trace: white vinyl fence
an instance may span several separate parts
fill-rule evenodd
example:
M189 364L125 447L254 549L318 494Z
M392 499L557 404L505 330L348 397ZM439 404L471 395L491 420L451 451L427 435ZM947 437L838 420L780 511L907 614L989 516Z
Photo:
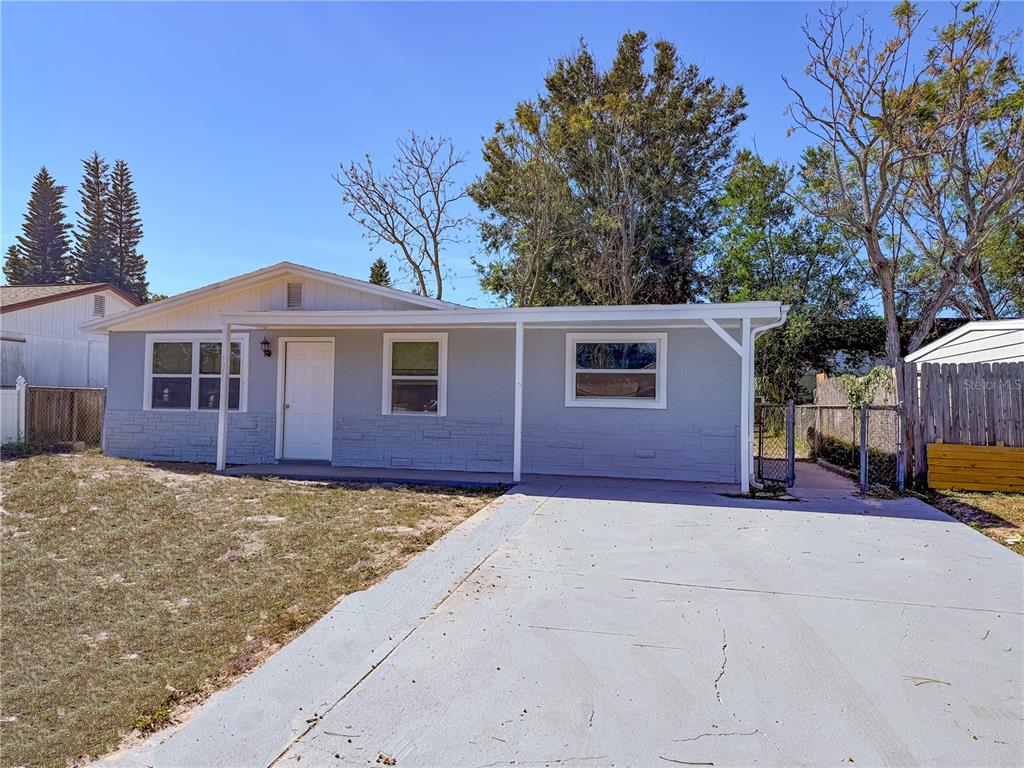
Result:
M19 376L15 388L0 388L0 444L24 440L25 435L27 386L24 378Z

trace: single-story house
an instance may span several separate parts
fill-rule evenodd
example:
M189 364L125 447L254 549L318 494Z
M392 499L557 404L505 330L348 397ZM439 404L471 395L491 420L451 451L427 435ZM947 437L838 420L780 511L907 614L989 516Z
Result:
M1024 318L1013 319L969 322L905 357L905 362L951 364L1024 362Z
M109 283L0 286L0 386L13 387L18 377L23 377L31 386L102 387L107 383L107 340L104 336L85 332L79 326L92 319L104 318L140 305L137 298Z
M777 302L716 304L531 308L468 308L285 262L119 314L85 323L83 330L108 334L110 372L104 428L105 452L122 457L252 465L296 460L324 462L339 467L502 473L517 481L524 472L736 483L748 489L752 466L753 348L758 333L784 323L788 308ZM230 366L220 365L221 348L230 342Z

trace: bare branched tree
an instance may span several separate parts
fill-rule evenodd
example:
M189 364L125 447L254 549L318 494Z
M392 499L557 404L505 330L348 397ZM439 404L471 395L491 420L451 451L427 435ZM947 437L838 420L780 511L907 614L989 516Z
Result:
M820 88L813 100L786 81L796 100L789 110L796 124L820 142L809 154L808 207L857 236L862 242L880 293L886 329L886 355L891 364L901 357L897 298L901 284L914 295L914 323L906 351L913 351L925 340L942 308L977 304L976 315L997 316L985 279L987 244L1020 215L1024 169L1018 67L1007 37L996 34L997 3L982 7L973 2L954 10L953 20L936 32L919 68L911 63L911 42L924 17L906 0L892 10L897 32L887 40L877 41L864 17L850 21L843 6L820 11L817 26L805 25L810 61L805 74ZM965 291L977 300L969 303L962 297Z
M457 213L458 204L466 195L466 188L456 177L466 158L457 151L452 140L444 137L421 136L411 131L408 138L397 142L398 149L391 172L383 174L376 169L370 156L366 154L364 163L351 162L346 168L343 164L333 178L343 190L343 202L350 206L349 215L362 226L372 248L382 242L397 248L404 272L408 275L421 295L442 299L447 273L443 260L445 246L458 241L460 231L469 219Z
M817 173L807 184L814 194L807 198L814 213L838 224L862 239L870 266L879 286L886 329L886 355L891 362L897 360L901 353L896 297L899 250L893 244L888 224L907 188L913 164L925 156L926 150L905 139L924 95L919 76L912 73L910 63L910 41L922 18L915 11L896 15L897 31L892 38L878 43L863 17L852 23L845 18L845 8L834 6L819 12L818 26L804 25L810 62L805 73L824 93L813 103L784 78L796 101L789 109L796 124L821 142L809 167Z

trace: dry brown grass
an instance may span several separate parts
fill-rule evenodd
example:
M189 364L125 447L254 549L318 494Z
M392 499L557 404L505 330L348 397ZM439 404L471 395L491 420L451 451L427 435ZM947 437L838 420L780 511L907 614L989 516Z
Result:
M363 589L396 569L496 496L499 490L350 486L220 477L206 467L147 464L92 455L45 455L1 464L3 549L0 570L0 666L3 676L0 722L0 762L4 765L59 765L106 752L131 730L154 730L231 678L250 669L326 611L344 594Z
M1018 553L1024 556L1024 494L1015 493L984 492L953 490L935 491L932 502L935 506Z

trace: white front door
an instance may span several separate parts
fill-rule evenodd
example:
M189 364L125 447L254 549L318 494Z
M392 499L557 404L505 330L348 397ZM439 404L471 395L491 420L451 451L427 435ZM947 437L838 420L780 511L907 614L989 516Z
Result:
M334 345L328 341L286 341L285 346L285 369L283 419L283 457L289 459L331 460L332 450L334 384Z

